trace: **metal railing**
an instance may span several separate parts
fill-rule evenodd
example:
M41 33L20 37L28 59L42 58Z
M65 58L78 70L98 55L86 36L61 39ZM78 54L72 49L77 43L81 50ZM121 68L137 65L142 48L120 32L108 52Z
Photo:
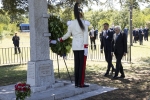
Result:
M0 66L4 65L19 64L24 64L28 62L29 60L30 62L30 47L20 47L21 51L21 53L19 53L15 54L14 51L14 47L10 47L12 48L0 48ZM91 50L89 46L87 61L88 60L101 61L105 61L105 57L103 52L102 54L100 51L100 45L97 45L96 50ZM57 60L57 55L51 51L50 52L50 59L55 60ZM67 59L70 60L74 59L74 56L72 50L71 51L67 56ZM124 57L123 57L122 61L123 61L127 62L128 60L128 55ZM115 57L113 57L113 61L115 61ZM59 59L62 59L62 57L59 57Z

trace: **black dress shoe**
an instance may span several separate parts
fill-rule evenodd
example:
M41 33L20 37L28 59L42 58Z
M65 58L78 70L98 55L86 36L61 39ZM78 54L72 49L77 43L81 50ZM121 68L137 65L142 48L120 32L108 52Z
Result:
M78 88L78 86L75 86L75 88Z
M110 73L105 73L104 75L106 78L109 74Z
M80 86L76 84L75 83L75 88L78 88Z
M80 88L89 87L89 85L85 85L85 83L83 86L79 86Z
M118 78L125 78L125 75L122 75Z
M119 79L117 78L119 77L115 76L111 79Z

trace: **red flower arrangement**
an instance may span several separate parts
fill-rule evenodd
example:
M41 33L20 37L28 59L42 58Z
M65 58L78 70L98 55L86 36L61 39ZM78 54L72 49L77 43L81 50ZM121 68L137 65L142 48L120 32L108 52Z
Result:
M30 85L25 83L26 82L20 82L15 85L15 90L16 100L25 100L26 97L28 96L28 98L31 94L31 92Z

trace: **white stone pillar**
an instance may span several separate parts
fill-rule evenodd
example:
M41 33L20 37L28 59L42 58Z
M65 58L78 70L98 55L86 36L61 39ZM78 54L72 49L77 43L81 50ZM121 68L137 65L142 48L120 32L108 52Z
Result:
M31 61L28 62L27 80L27 83L31 85L33 87L48 87L55 83L53 67L53 63L49 56L49 37L45 37L44 35L45 31L47 34L48 30L48 20L47 18L43 18L43 14L47 13L47 0L28 0L29 6L29 11L30 29L30 55Z

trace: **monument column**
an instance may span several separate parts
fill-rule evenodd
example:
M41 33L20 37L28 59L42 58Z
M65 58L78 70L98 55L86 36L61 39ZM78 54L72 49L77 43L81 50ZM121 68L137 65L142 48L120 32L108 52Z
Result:
M29 11L30 29L30 56L31 60L28 63L27 79L27 83L31 85L33 87L45 87L45 88L50 86L55 83L54 75L53 66L52 60L50 60L49 55L49 37L44 36L44 33L48 33L48 19L44 18L43 19L43 14L47 13L47 0L28 0L29 6Z

